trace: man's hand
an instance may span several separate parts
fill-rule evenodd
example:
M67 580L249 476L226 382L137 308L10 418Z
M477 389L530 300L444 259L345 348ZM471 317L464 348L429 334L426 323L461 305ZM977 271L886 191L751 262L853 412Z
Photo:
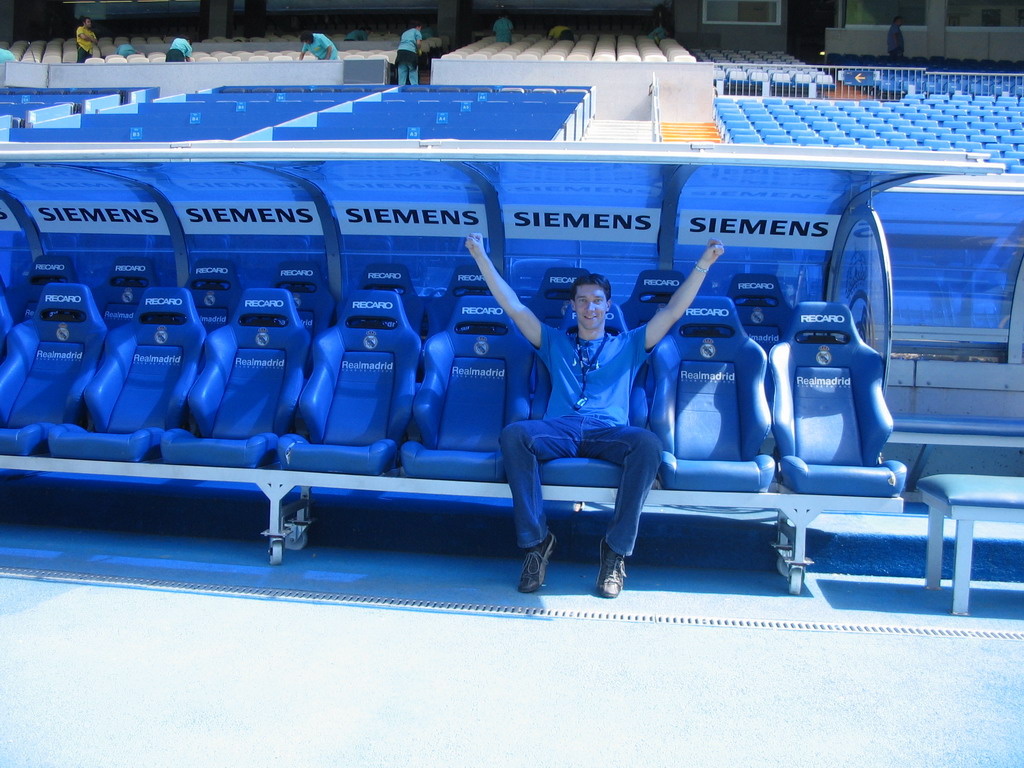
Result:
M723 243L719 240L715 239L711 239L702 255L697 263L702 269L708 269L724 254L725 250Z
M470 253L475 258L480 258L485 256L483 248L483 235L480 233L470 233L465 240L465 246Z

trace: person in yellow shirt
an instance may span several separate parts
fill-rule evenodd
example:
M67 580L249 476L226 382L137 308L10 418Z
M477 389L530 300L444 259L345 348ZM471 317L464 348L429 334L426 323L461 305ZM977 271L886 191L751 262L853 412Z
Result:
M77 51L77 59L78 63L82 63L88 58L98 51L97 45L98 40L95 34L92 30L92 19L89 17L83 17L78 28L76 33Z
M571 41L575 40L575 36L572 30L568 26L562 25L558 25L551 28L548 33L548 38L554 40L567 40Z

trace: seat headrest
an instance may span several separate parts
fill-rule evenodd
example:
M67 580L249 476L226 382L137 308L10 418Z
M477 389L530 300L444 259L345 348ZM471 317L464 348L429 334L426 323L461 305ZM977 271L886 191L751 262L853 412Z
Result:
M28 278L29 285L46 285L53 282L64 283L71 283L76 281L76 273L71 259L63 256L47 255L40 258L33 262L29 271Z
M80 340L79 334L88 333L98 328L105 328L100 316L89 288L83 284L73 283L51 283L43 288L33 320L41 339L45 336L42 328L56 328L56 340L63 341ZM49 331L45 335L49 339Z
M466 295L458 299L449 322L447 330L459 335L490 336L504 336L510 333L514 326L510 319L492 296L480 296Z
M315 293L321 290L326 290L326 283L323 279L319 269L310 262L287 262L281 264L278 270L274 287L287 289L294 294L300 294Z
M136 339L141 343L150 343L180 345L192 341L197 332L202 336L206 335L197 311L187 289L174 287L152 287L145 290L139 303L139 308L133 319Z
M282 340L282 336L291 337L296 328L305 333L305 329L299 317L292 294L285 289L273 288L251 288L244 291L231 321L231 325L241 339L250 339L255 328L259 330L256 336L256 342L260 347L281 348L292 342Z
M363 275L360 288L364 289L385 290L395 291L402 295L415 293L409 270L405 264L395 263L376 263L368 265Z
M691 338L699 337L730 338L737 336L745 337L746 333L740 321L736 306L730 298L723 296L696 296L678 323L680 336Z
M727 294L740 309L759 307L763 308L776 307L783 307L788 308L789 304L782 290L781 284L777 276L772 274L746 274L742 273L732 275Z
M224 259L201 259L196 261L192 267L189 277L188 287L194 294L237 290L238 285L237 272L234 263Z
M631 295L628 300L629 302L652 303L665 303L685 279L682 273L676 270L652 269L641 271L638 276Z
M447 290L448 295L457 297L465 295L488 295L490 291L478 267L474 264L460 264L455 270L450 278Z
M862 344L850 310L846 305L833 302L801 302L796 306L785 340L792 343L794 355L802 348L814 348L821 345L854 347Z
M108 285L113 288L137 289L144 289L156 283L155 266L153 260L143 256L121 256L116 259L112 265L108 277Z
M585 269L574 267L551 267L545 272L537 295L546 299L565 300L571 298L570 292L573 284L578 277L588 274Z
M344 299L340 307L339 325L347 329L364 330L393 330L400 327L410 327L400 299L391 290L359 290L353 292Z

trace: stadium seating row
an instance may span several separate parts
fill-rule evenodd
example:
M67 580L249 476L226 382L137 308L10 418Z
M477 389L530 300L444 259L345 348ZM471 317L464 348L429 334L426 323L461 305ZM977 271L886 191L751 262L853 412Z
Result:
M648 38L629 35L583 35L576 41L554 41L535 33L509 43L498 43L492 35L442 55L443 59L457 59L503 61L594 61L645 62L692 62L696 60L686 49L673 39L667 38L657 43Z
M1011 173L1024 173L1021 161L1024 156L1024 107L1016 96L976 97L960 96L906 98L898 102L842 101L823 102L775 99L756 101L720 97L715 100L716 120L725 139L733 143L794 144L804 146L828 146L988 152L995 159L1002 161Z
M447 481L445 493L464 493L457 483L500 483L504 478L497 436L506 423L544 413L544 370L536 365L534 352L489 295L459 297L446 328L423 343L423 383L415 385L420 343L393 291L356 291L344 301L337 323L315 338L312 374L304 376L311 339L287 289L257 288L246 290L230 323L207 334L186 288L148 288L132 321L108 333L88 287L73 282L45 286L33 317L9 330L7 355L0 373L0 467L94 473L125 472L139 476L192 478L186 467L264 469L263 474L222 476L258 482L271 499L271 560L279 562L287 537L301 547L306 521L298 534L281 516L283 494L297 485L344 487L351 476L385 476ZM814 302L798 305L787 335L772 351L773 409L764 395L767 360L764 350L744 332L733 302L725 297L701 297L652 354L653 388L650 425L663 442L662 493L686 491L675 503L693 504L694 493L725 494L725 507L779 508L783 567L797 593L803 582L806 517L850 497L899 506L906 468L878 458L892 425L882 395L881 357L860 341L851 313L842 305ZM592 488L615 488L619 468L593 459L548 461L542 478L546 486L567 486L584 501ZM759 449L771 428L781 455L778 464ZM769 491L777 471L782 492ZM34 464L14 459L46 454Z

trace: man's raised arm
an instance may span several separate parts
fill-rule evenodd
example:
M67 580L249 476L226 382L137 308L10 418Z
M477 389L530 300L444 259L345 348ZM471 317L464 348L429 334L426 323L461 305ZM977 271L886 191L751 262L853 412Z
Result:
M709 269L725 251L724 247L720 240L711 239L689 276L676 290L663 310L657 312L647 324L645 338L645 349L650 350L662 339L687 310L698 292Z
M483 236L479 233L472 233L466 238L465 245L480 270L489 289L499 304L513 321L525 337L536 349L541 346L541 322L533 312L523 304L511 287L498 273L493 264L483 249Z

